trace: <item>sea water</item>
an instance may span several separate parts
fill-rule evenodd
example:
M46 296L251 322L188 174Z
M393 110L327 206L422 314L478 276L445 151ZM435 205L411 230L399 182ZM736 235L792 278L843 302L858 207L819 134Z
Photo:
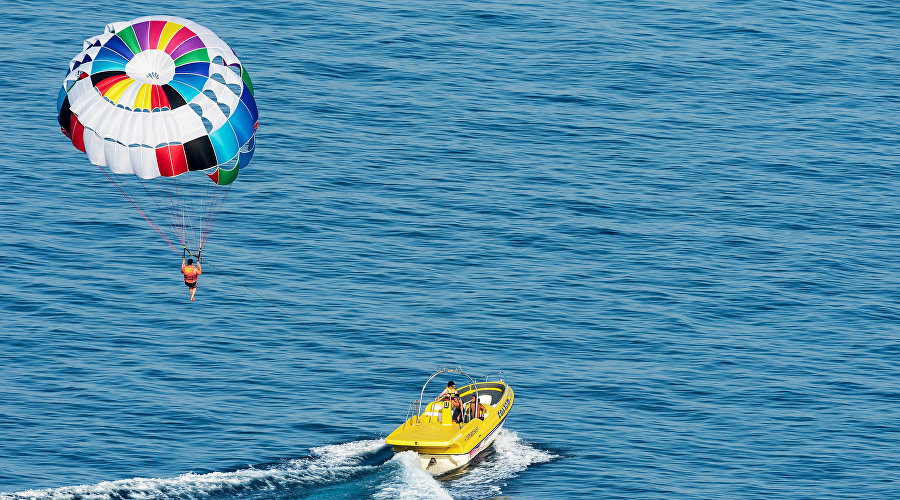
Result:
M900 7L888 1L523 1L96 2L5 2L0 25L2 164L0 190L0 497L7 498L896 498L900 493L900 390L898 111L900 107ZM207 259L194 304L181 281L180 259L58 129L54 103L70 58L107 24L153 14L180 15L210 27L233 48L253 77L260 114L257 154L235 183L203 256ZM500 371L517 394L503 432L481 462L455 479L436 480L418 470L409 454L394 455L384 441L437 365L461 366L477 377ZM434 394L451 377L435 379Z

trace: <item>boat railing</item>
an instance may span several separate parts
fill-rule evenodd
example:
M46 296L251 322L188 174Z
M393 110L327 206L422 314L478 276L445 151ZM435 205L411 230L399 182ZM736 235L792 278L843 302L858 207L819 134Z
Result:
M403 427L405 430L406 425L417 426L422 424L422 418L421 405L419 400L412 400L409 404L405 422L404 422ZM434 412L438 411L433 408L429 408L434 402L425 402L425 414L428 423L432 423L436 415ZM438 421L440 422L440 417L438 417Z
M455 373L460 374L468 378L474 390L476 401L481 401L477 382L458 366L454 367L447 367L439 366L435 372L428 379L423 386L418 399L411 402L408 408L406 420L404 424L404 429L407 424L418 426L422 423L421 419L423 414L423 404L427 413L429 423L433 422L435 416L428 409L431 401L424 401L424 394L429 383L437 376L443 373ZM496 371L484 377L484 382L489 382L491 379L503 382L503 371ZM463 406L461 403L459 411L465 413Z
M409 405L406 418L403 427L405 429L407 423L410 423L410 425L419 425L419 414L418 410L419 402L418 400L412 400Z

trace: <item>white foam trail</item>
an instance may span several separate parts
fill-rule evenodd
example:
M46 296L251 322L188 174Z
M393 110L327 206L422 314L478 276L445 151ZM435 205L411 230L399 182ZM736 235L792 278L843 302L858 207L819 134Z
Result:
M400 467L399 476L393 481L382 485L379 491L373 497L377 499L400 499L404 500L423 499L458 499L490 497L503 494L501 488L510 479L533 464L547 462L554 459L556 455L533 447L521 440L515 431L502 430L493 444L494 450L493 455L463 473L459 478L448 481L438 481L419 467L417 458L414 452L404 452L395 455L389 463L395 463Z
M82 498L86 500L94 500L107 499L127 493L127 498L140 499L149 499L164 496L197 496L224 492L245 486L258 479L270 483L277 483L281 476L287 475L289 471L258 470L248 469L227 473L216 472L207 474L188 473L172 478L136 478L113 481L106 481L92 485L84 485L38 490L28 490L15 493L9 498L44 499L61 499Z
M382 484L361 484L360 496L369 496L365 488L377 488L373 498L411 500L418 499L439 500L489 497L502 494L501 488L507 481L532 464L546 462L555 458L553 454L533 447L522 441L514 431L502 430L494 443L494 454L467 471L458 478L450 481L438 481L420 468L414 452L398 453L383 466L360 465L365 458L386 446L384 440L364 440L312 448L309 458L297 459L260 469L251 468L230 472L216 472L205 474L186 473L173 478L136 478L85 485L7 493L0 493L0 500L12 499L57 500L71 499L88 500L107 500L111 498L127 498L137 500L165 498L201 498L213 496L255 496L262 492L271 492L274 496L294 488L307 489L347 481L354 481L362 473L383 468Z
M384 439L378 439L376 440L364 440L323 446L311 448L310 452L315 461L327 466L340 465L353 465L358 463L360 458L366 455L377 451L386 445Z
M400 472L397 481L383 485L373 498L378 499L388 499L411 500L423 499L436 500L452 500L450 494L428 473L419 467L417 454L412 451L406 451L395 455L390 461L398 464Z
M503 429L493 444L494 454L456 479L449 482L448 489L453 498L480 498L502 494L501 487L510 479L533 464L548 462L557 457L552 453L532 447L520 439L516 432Z
M352 473L374 467L358 465L365 455L375 452L385 445L384 440L365 440L313 448L309 459L290 460L285 464L263 469L244 469L232 472L216 472L205 474L186 473L173 478L136 478L103 482L95 484L36 490L29 490L8 494L0 494L1 499L61 500L77 498L85 500L101 500L124 497L139 500L166 497L202 497L233 492L271 490L292 485L325 484L347 477Z

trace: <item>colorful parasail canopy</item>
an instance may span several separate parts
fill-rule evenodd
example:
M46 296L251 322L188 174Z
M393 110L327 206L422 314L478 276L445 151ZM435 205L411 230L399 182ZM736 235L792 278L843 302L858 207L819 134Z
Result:
M254 151L258 114L249 75L231 48L210 30L194 22L172 16L150 16L107 25L104 34L86 39L82 52L72 59L58 96L58 121L65 135L98 166L150 223L172 245L161 224L165 223L185 247L199 249L214 225L226 194L241 168L247 165Z

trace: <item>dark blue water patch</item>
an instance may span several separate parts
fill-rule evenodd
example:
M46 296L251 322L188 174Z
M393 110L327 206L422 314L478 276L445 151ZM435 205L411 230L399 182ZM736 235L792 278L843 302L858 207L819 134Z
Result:
M321 478L270 475L186 492L164 478L283 467L311 458L310 448L384 436L395 427L436 364L462 364L480 375L501 368L518 395L507 425L542 450L564 457L485 477L522 451L488 458L460 480L408 486L409 495L548 497L889 498L896 473L895 379L897 274L893 261L897 185L892 164L897 78L890 47L897 14L880 6L724 2L710 6L671 5L490 3L473 6L286 4L278 1L240 11L208 11L199 18L231 44L254 78L261 115L258 151L233 188L212 241L196 304L187 303L176 256L57 129L52 102L69 58L108 22L143 14L141 5L122 4L124 15L106 16L82 1L69 5L71 16L24 16L0 24L19 44L0 49L0 60L34 62L31 74L4 74L3 81L33 107L5 100L9 155L0 225L4 226L0 356L5 364L0 418L9 432L4 444L0 491L87 484L142 476L163 481L149 496L285 497L376 496L406 472L383 446L350 475ZM147 493L131 485L117 485L103 495L127 498Z

